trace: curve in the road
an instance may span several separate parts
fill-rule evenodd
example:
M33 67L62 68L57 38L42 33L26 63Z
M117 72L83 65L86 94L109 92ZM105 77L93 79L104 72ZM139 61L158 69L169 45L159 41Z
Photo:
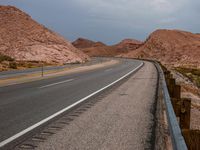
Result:
M91 97L104 90L125 78L135 72L143 66L143 62L138 61L134 60L121 60L121 63L110 68L103 68L93 71L84 72L79 74L75 74L66 76L57 77L40 81L36 81L22 84L4 87L0 88L0 98L1 96L0 107L0 116L1 121L0 128L1 133L0 142L0 147L2 147L23 135L32 130L36 128L66 111L79 104Z

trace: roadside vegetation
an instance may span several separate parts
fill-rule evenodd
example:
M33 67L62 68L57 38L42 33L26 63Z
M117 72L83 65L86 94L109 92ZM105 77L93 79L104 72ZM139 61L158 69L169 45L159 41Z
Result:
M4 55L0 53L0 63L4 61L14 61L14 59L6 55Z
M14 59L6 55L0 53L0 71L8 70L5 68L17 69L17 65Z
M200 69L190 68L178 67L174 69L188 78L193 82L200 88Z
M4 55L0 53L0 71L5 71L15 69L19 69L32 68L41 67L43 63L44 67L45 66L51 65L49 64L37 61L17 61L14 59L6 55Z

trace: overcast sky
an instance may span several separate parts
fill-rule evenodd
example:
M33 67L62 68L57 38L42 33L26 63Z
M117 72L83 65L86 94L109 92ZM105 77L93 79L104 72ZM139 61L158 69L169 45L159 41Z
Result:
M200 0L0 0L0 5L14 5L28 13L33 18L42 24L59 33L68 39L72 41L79 37L83 37L98 41L102 41L109 44L115 43L125 38L133 38L143 40L153 31L159 28L178 29L190 31L195 33L200 32Z

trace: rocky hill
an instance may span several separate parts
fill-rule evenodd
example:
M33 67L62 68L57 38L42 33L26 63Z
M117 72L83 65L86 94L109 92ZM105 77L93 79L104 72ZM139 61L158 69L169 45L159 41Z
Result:
M109 46L101 42L96 42L89 40L81 38L78 39L72 43L76 48L78 48L88 55L91 56L116 56L123 53L127 53L128 52L136 49L142 45L142 42L132 39L126 39L115 45L113 45Z
M141 47L143 43L140 41L133 39L125 39L123 40L119 43L113 46L117 49L117 50L123 52L127 52L131 50L134 50L140 47L140 45Z
M79 38L73 42L72 41L72 45L73 45L77 48L85 48L92 47L95 43L96 42L87 39L81 38Z
M87 61L90 58L86 54L75 48L72 44L56 33L53 32L42 25L33 20L30 16L18 9L14 7L10 6L0 6L0 54L9 56L17 61L33 61L44 62L52 64L75 63L75 62L79 63Z
M200 67L200 38L199 34L194 34L189 32L177 30L157 30L151 34L144 43L141 47L134 51L130 51L130 52L126 54L122 54L121 56L128 57L135 57L155 59L167 64L175 66L187 66Z
M104 43L100 42L96 42L83 38L79 38L73 42L72 41L72 45L73 45L77 48L84 48L97 47L106 46Z

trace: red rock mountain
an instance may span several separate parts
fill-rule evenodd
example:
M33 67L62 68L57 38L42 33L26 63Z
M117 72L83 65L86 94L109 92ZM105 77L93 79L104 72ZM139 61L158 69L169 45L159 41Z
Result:
M144 43L141 47L134 51L130 51L129 53L121 55L121 56L130 57L141 57L155 59L167 64L175 66L195 66L200 67L200 38L199 34L195 34L188 32L177 30L157 30L151 34Z
M128 52L136 49L143 44L142 43L142 42L132 39L126 39L115 45L109 46L108 46L101 42L96 42L89 40L81 38L78 39L72 43L76 48L78 48L88 55L91 56L116 56L123 53L127 53Z
M124 52L131 51L129 50L134 50L140 47L143 43L140 41L133 39L125 39L123 40L119 43L113 46L118 50Z
M97 47L106 46L104 43L100 42L96 42L83 38L79 38L75 41L71 43L77 48L84 48Z
M14 7L10 6L0 6L0 53L7 55L17 60L24 61L43 61L49 63L57 63L61 64L64 63L85 62L90 58L85 54L77 49L69 42L59 35L53 32L42 25L33 20L31 17L20 10Z

